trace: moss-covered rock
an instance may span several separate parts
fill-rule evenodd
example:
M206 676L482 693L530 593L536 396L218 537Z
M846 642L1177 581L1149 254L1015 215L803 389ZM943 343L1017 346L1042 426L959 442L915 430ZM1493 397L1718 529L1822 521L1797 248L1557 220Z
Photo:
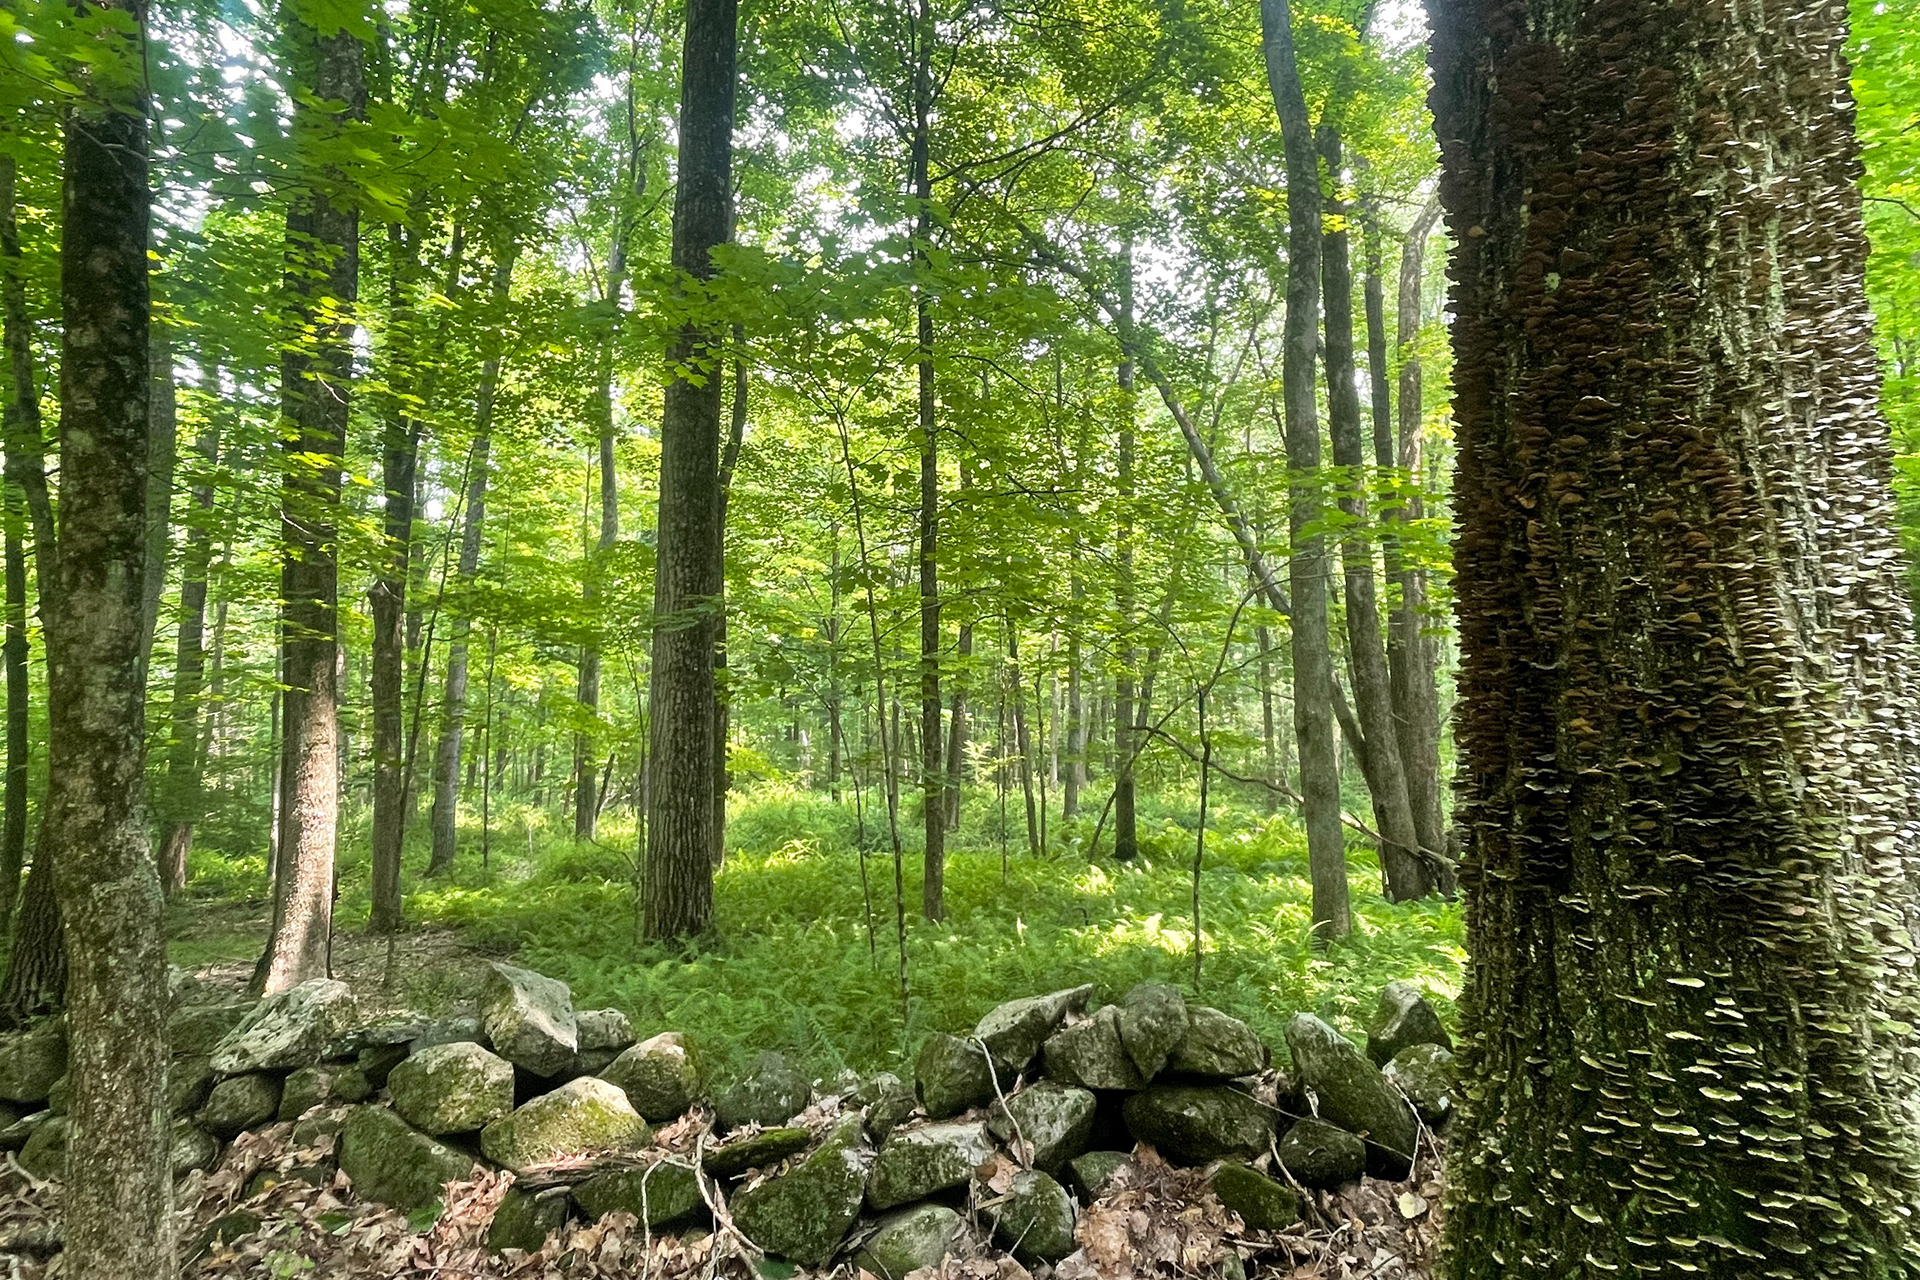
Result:
M994 1240L1027 1264L1056 1263L1075 1250L1075 1209L1070 1195L1056 1180L1041 1171L1023 1170L1015 1175L1008 1193L989 1203L988 1213L992 1222Z
M283 1121L297 1120L314 1107L339 1103L351 1104L364 1101L373 1091L365 1075L355 1065L325 1063L296 1070L285 1078L277 1118Z
M493 1046L478 1015L455 1015L431 1021L422 1028L419 1034L407 1043L409 1053L416 1053L431 1046L445 1043L474 1042L491 1049Z
M1026 1162L1049 1173L1058 1173L1066 1162L1085 1151L1094 1126L1097 1103L1092 1092L1053 1081L1040 1081L994 1104L988 1123L991 1130L1004 1144L1026 1143L1028 1149Z
M875 1142L883 1141L892 1130L910 1119L919 1106L918 1093L891 1072L881 1072L863 1085L858 1096L860 1105L864 1108L868 1133Z
M393 1069L406 1059L411 1052L410 1043L365 1046L356 1056L355 1065L366 1079L371 1089L375 1091L385 1087L387 1080Z
M941 1205L925 1204L888 1213L876 1222L874 1230L854 1257L854 1265L884 1280L904 1280L913 1271L936 1266L952 1251L963 1226L960 1216L951 1209Z
M1383 1066L1392 1060L1401 1050L1416 1044L1432 1044L1451 1051L1452 1041L1437 1013L1416 987L1406 981L1395 981L1387 985L1380 993L1367 1029L1367 1055L1376 1065Z
M472 1042L436 1045L409 1057L391 1072L387 1087L395 1110L412 1126L431 1135L476 1131L513 1111L515 1071L508 1061Z
M171 1059L168 1066L167 1093L169 1114L175 1116L186 1115L197 1111L204 1106L217 1079L206 1056Z
M533 1194L517 1187L508 1190L500 1202L488 1229L486 1240L489 1251L497 1253L510 1249L533 1252L541 1248L551 1234L565 1225L569 1209L569 1194L565 1187L550 1188Z
M788 1157L806 1149L812 1142L812 1133L804 1127L782 1127L757 1131L706 1150L702 1166L709 1175L722 1178L738 1177L752 1169L769 1167Z
M1424 1043L1409 1046L1399 1051L1383 1070L1383 1077L1411 1102L1420 1118L1431 1124L1438 1124L1450 1115L1454 1106L1455 1075L1454 1058L1450 1051L1436 1044Z
M1168 1070L1186 1075L1224 1080L1254 1075L1265 1069L1270 1063L1270 1051L1244 1022L1211 1007L1188 1005L1188 1029L1168 1060Z
M209 1055L213 1071L224 1076L271 1070L282 1072L321 1061L326 1045L349 1027L355 1014L351 989L343 982L325 978L311 980L262 999L219 1041Z
M994 1069L980 1045L937 1031L927 1038L916 1060L915 1075L918 1096L930 1119L941 1120L990 1103L995 1097ZM1004 1084L1013 1084L1010 1077Z
M771 1127L782 1125L809 1105L812 1095L810 1081L787 1063L783 1055L769 1051L759 1054L754 1070L722 1091L715 1100L716 1116L723 1130L753 1124Z
M1116 1173L1132 1161L1129 1153L1114 1151L1091 1151L1069 1161L1067 1169L1067 1183L1084 1204L1092 1204L1106 1193Z
M574 1187L574 1199L588 1216L596 1221L613 1211L627 1212L649 1227L658 1227L692 1215L705 1207L694 1168L683 1160L668 1157L642 1168L609 1169L593 1175Z
M496 1054L538 1076L551 1077L565 1072L578 1050L578 1026L567 984L526 969L496 961L490 964L480 998L480 1022Z
M397 1114L387 1107L364 1105L352 1110L340 1134L339 1163L359 1196L408 1211L440 1198L445 1183L468 1178L474 1169L473 1159L408 1126Z
M346 1122L358 1108L347 1106L332 1106L309 1113L293 1125L290 1141L294 1148L317 1148L333 1144L343 1130Z
M1368 1173L1394 1181L1406 1177L1410 1169L1419 1126L1412 1108L1355 1046L1317 1016L1301 1013L1290 1020L1285 1033L1301 1088L1311 1091L1317 1102L1317 1114L1323 1119L1368 1140Z
M220 1143L209 1131L185 1118L173 1121L170 1138L170 1164L173 1175L179 1177L193 1170L205 1170L212 1167L219 1155Z
M49 1109L41 1109L22 1116L0 1130L0 1151L20 1151L38 1128L56 1118L55 1114Z
M1129 990L1119 1005L1118 1027L1122 1044L1143 1080L1151 1080L1166 1065L1169 1055L1187 1034L1189 1018L1184 997L1177 989L1162 983L1141 983Z
M1366 1169L1366 1148L1361 1139L1336 1126L1315 1118L1304 1118L1292 1124L1275 1147L1281 1163L1293 1179L1306 1187L1331 1190L1356 1180Z
M984 1122L954 1122L894 1130L880 1148L867 1189L867 1201L878 1211L921 1200L940 1191L966 1184L979 1166L991 1158L995 1149Z
M168 1019L167 1032L170 1053L175 1057L209 1057L219 1043L252 1012L257 1002L244 1002L186 1005L173 1010Z
M1094 989L1089 984L1044 995L1002 1003L978 1021L973 1037L980 1041L991 1055L998 1070L1010 1077L1026 1069L1047 1040L1068 1014L1083 1011Z
M274 1119L278 1112L283 1086L279 1076L264 1071L226 1078L216 1084L199 1116L200 1123L223 1141L231 1140L244 1131Z
M49 1118L34 1127L15 1157L21 1168L34 1177L41 1179L56 1179L64 1177L67 1148L71 1132L71 1121L66 1117L46 1113Z
M1167 1159L1177 1164L1200 1165L1224 1157L1257 1155L1266 1151L1275 1129L1275 1113L1244 1092L1224 1085L1168 1085L1157 1085L1126 1100L1123 1109L1124 1122L1135 1137L1152 1145Z
M871 1153L864 1142L862 1121L856 1115L842 1119L813 1153L793 1167L735 1195L730 1209L736 1226L760 1248L805 1267L821 1267L831 1260L859 1211L866 1186Z
M1225 1208L1238 1215L1249 1228L1274 1231L1282 1230L1298 1221L1301 1213L1301 1198L1298 1192L1239 1161L1225 1160L1209 1166L1207 1176L1209 1186Z
M625 1048L600 1074L625 1092L636 1111L649 1120L658 1123L669 1121L685 1113L701 1096L705 1082L698 1057L684 1035L669 1030Z
M0 1100L28 1105L45 1103L55 1083L67 1072L68 1036L64 1017L44 1018L22 1030L0 1036Z
M532 1100L481 1130L481 1149L488 1159L518 1173L565 1155L592 1152L638 1151L650 1142L650 1129L616 1086L595 1077L581 1077Z
M1044 1073L1049 1079L1091 1090L1130 1090L1142 1088L1147 1083L1125 1047L1120 1030L1120 1008L1109 1004L1086 1020L1055 1032L1046 1042L1044 1048Z

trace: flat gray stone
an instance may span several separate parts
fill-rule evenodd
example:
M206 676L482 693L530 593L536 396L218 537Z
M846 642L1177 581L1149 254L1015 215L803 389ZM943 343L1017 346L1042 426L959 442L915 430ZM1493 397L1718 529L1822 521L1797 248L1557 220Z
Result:
M286 1071L320 1062L326 1045L345 1030L355 1016L352 990L343 982L324 978L311 980L263 999L218 1043L210 1055L211 1068L221 1076L268 1070Z
M968 1183L977 1168L993 1156L995 1148L984 1122L951 1122L894 1130L881 1147L866 1189L867 1202L878 1211L922 1200L938 1192Z
M753 1071L721 1092L715 1100L716 1115L722 1130L753 1124L771 1127L781 1126L808 1106L812 1097L811 1085L807 1078L788 1065L782 1054L768 1051L760 1053Z
M1015 1174L1007 1195L989 1202L988 1211L995 1241L1028 1265L1059 1262L1078 1247L1074 1238L1075 1212L1071 1197L1057 1181L1041 1171L1023 1170Z
M916 1061L915 1074L917 1093L930 1119L944 1119L992 1102L995 1097L994 1071L980 1045L937 1031L927 1038ZM1010 1088L1013 1082L1010 1077L1001 1087Z
M251 1073L224 1079L215 1085L199 1117L200 1123L222 1141L233 1139L244 1131L273 1120L278 1112L283 1088L281 1077L267 1073Z
M1456 1074L1453 1053L1437 1044L1423 1043L1409 1046L1399 1051L1383 1070L1383 1077L1411 1102L1420 1118L1430 1124L1439 1124L1452 1113L1455 1101Z
M1166 1065L1169 1055L1187 1034L1189 1018L1184 997L1177 989L1161 983L1141 983L1129 990L1120 1004L1118 1027L1122 1044L1143 1080L1151 1080Z
M1091 1205L1105 1194L1116 1173L1132 1161L1131 1153L1112 1151L1091 1151L1068 1162L1068 1184L1084 1204Z
M1366 1169L1366 1146L1359 1138L1325 1121L1309 1117L1295 1122L1279 1140L1276 1149L1281 1164L1296 1182L1314 1189L1333 1190L1357 1180Z
M1083 1011L1094 989L1090 984L1038 996L1002 1003L982 1018L974 1029L974 1038L982 1042L993 1058L997 1069L1009 1077L1025 1070L1066 1016Z
M571 1064L579 1047L577 1023L567 984L526 969L492 961L480 998L480 1022L496 1054L538 1076L551 1077L563 1073Z
M576 1011L577 1045L578 1051L584 1053L610 1051L616 1054L635 1044L636 1038L630 1020L624 1012L615 1008Z
M1452 1041L1437 1013L1417 988L1404 980L1388 984L1381 992L1367 1029L1367 1055L1376 1065L1383 1066L1402 1050L1416 1044L1432 1044L1451 1051Z
M907 1122L919 1107L918 1093L891 1072L881 1072L864 1085L861 1092L868 1133L875 1142L883 1141L892 1130Z
M1011 1149L1016 1142L1028 1144L1028 1164L1056 1175L1068 1161L1084 1152L1093 1130L1097 1102L1093 1094L1078 1087L1042 1080L994 1104L988 1120L990 1131Z
M395 1111L413 1127L434 1135L477 1131L513 1111L515 1075L511 1063L474 1043L461 1042L433 1046L409 1057L391 1072L387 1087Z

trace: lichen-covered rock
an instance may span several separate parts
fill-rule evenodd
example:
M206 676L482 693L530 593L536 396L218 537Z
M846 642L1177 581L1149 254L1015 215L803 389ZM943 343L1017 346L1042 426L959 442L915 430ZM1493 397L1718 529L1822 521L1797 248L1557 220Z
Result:
M686 1112L701 1095L704 1082L699 1060L684 1035L669 1030L622 1050L600 1074L623 1090L636 1110L652 1122L666 1122Z
M984 1122L954 1122L894 1130L881 1147L867 1187L867 1200L876 1211L922 1200L940 1191L966 1184L977 1168L991 1158L995 1149Z
M58 1114L68 1114L72 1095L72 1084L71 1071L60 1077L50 1088L45 1102L48 1109Z
M25 1104L45 1103L53 1086L67 1071L68 1041L65 1017L43 1019L20 1031L0 1036L0 1100Z
M810 1082L776 1052L766 1051L759 1055L753 1071L721 1092L715 1100L716 1116L723 1130L750 1124L779 1127L810 1104L812 1095Z
M875 1142L883 1141L892 1130L908 1121L919 1106L918 1092L891 1072L881 1072L864 1085L861 1092L868 1133Z
M561 1156L586 1152L638 1151L650 1141L650 1129L616 1086L595 1077L581 1077L524 1104L510 1114L487 1125L481 1132L481 1150L488 1159L518 1173Z
M445 1183L468 1178L474 1167L473 1159L408 1126L395 1112L385 1107L366 1105L353 1109L340 1134L339 1164L359 1196L408 1211L440 1198Z
M915 1076L918 1095L929 1117L938 1121L993 1101L995 1097L994 1069L979 1045L937 1031L927 1038L916 1061ZM1003 1087L1012 1085L1010 1078Z
M1151 1080L1165 1066L1169 1056L1187 1033L1189 1018L1184 997L1176 988L1161 983L1141 983L1129 990L1119 1006L1118 1027L1122 1044L1143 1080Z
M508 1061L472 1042L455 1042L431 1047L409 1057L391 1072L387 1086L395 1111L413 1127L435 1135L477 1131L513 1111L515 1070Z
M1008 1193L987 1205L995 1241L1029 1264L1058 1262L1075 1250L1075 1212L1071 1197L1057 1181L1041 1171L1025 1170L1015 1174Z
M354 1058L369 1048L408 1044L434 1025L434 1020L418 1011L384 1014L373 1021L351 1026L328 1042L322 1056L327 1060L334 1061Z
M616 1054L633 1045L636 1039L630 1020L625 1013L616 1009L605 1008L576 1011L577 1047L580 1052L612 1051Z
M752 1169L769 1167L788 1157L806 1149L812 1142L812 1133L804 1127L782 1127L758 1131L705 1150L703 1168L711 1176L722 1178L738 1177Z
M415 1053L437 1044L465 1042L476 1042L489 1049L493 1047L478 1015L457 1015L435 1020L427 1024L415 1038L408 1043L408 1052Z
M526 969L492 961L480 998L480 1022L496 1054L538 1076L550 1077L560 1074L570 1065L578 1049L578 1027L567 984Z
M27 1114L0 1130L0 1151L20 1151L40 1127L58 1117L49 1109L43 1109Z
M567 1187L553 1187L534 1194L512 1186L500 1201L489 1227L486 1239L488 1251L497 1253L510 1249L533 1252L541 1248L551 1234L564 1226L568 1216L569 1196Z
M205 1170L211 1168L219 1155L220 1143L210 1132L187 1119L180 1119L173 1122L170 1141L170 1163L173 1176L179 1177L193 1170Z
M373 1091L365 1075L354 1065L325 1063L297 1070L286 1077L277 1116L282 1121L296 1120L317 1106L339 1103L351 1104L364 1101Z
M951 1209L941 1205L925 1204L889 1213L878 1220L874 1230L854 1258L855 1266L883 1280L903 1280L913 1271L938 1266L952 1251L963 1226L960 1216Z
M858 1115L842 1118L813 1153L796 1165L734 1196L731 1210L735 1225L760 1248L805 1267L821 1267L831 1260L859 1211L866 1184L871 1154L864 1141L862 1123Z
M67 1148L71 1132L71 1122L66 1116L50 1116L45 1122L35 1127L15 1157L21 1168L34 1177L42 1180L64 1178Z
M169 1015L167 1029L169 1051L175 1057L209 1057L217 1045L253 1011L257 1002L186 1005L176 1009Z
M573 1188L574 1199L591 1219L597 1221L608 1213L617 1211L629 1213L648 1227L658 1227L690 1215L705 1207L693 1166L676 1158L665 1158L643 1168L610 1169L591 1176Z
M1327 1122L1309 1117L1295 1122L1279 1140L1276 1149L1281 1164L1296 1182L1313 1189L1334 1190L1359 1178L1366 1166L1366 1148L1361 1139Z
M281 1078L264 1071L226 1078L215 1085L199 1117L200 1123L223 1141L231 1140L246 1130L274 1119L278 1112L283 1088Z
M1025 1070L1066 1016L1084 1010L1093 990L1090 984L1004 1003L987 1013L976 1025L973 1037L985 1045L999 1071L1009 1077Z
M1055 1032L1046 1042L1044 1048L1044 1073L1050 1079L1088 1089L1139 1089L1147 1083L1124 1046L1120 1029L1120 1008L1110 1005L1102 1008L1086 1020Z
M1318 1017L1302 1012L1290 1020L1285 1033L1301 1089L1309 1090L1317 1102L1316 1113L1322 1118L1368 1140L1368 1173L1397 1182L1409 1173L1419 1125L1411 1107L1356 1047Z
M1040 1081L994 1104L988 1123L993 1134L1011 1147L1018 1142L1026 1144L1027 1163L1049 1173L1058 1173L1066 1162L1085 1151L1093 1130L1097 1102L1092 1092L1053 1081Z
M262 999L217 1044L210 1055L212 1069L222 1076L269 1070L289 1070L320 1061L326 1045L347 1028L353 1019L354 1005L351 989L343 982L325 978L311 980Z
M1452 1041L1437 1013L1416 987L1406 981L1394 981L1382 989L1367 1029L1367 1056L1377 1065L1384 1066L1403 1049L1416 1044L1434 1044L1451 1051Z
M304 1116L293 1125L290 1142L296 1149L331 1148L342 1131L348 1119L360 1108L345 1106L334 1106L315 1111Z
M1186 1075L1224 1080L1254 1075L1264 1070L1270 1062L1270 1051L1244 1022L1211 1007L1188 1005L1188 1029L1170 1056L1167 1065L1170 1070Z
M1455 1071L1452 1052L1436 1044L1424 1043L1409 1046L1399 1051L1383 1070L1383 1077L1411 1102L1420 1118L1431 1124L1438 1124L1452 1112L1454 1105Z
M1275 1113L1245 1093L1224 1085L1158 1085L1125 1100L1122 1117L1135 1137L1155 1147L1167 1159L1177 1164L1202 1165L1222 1157L1255 1156L1266 1151L1275 1129Z
M1114 1151L1091 1151L1073 1159L1067 1164L1068 1183L1083 1204L1091 1205L1105 1194L1116 1173L1132 1161L1129 1153Z
M172 1058L168 1066L167 1091L169 1114L175 1116L190 1114L204 1107L217 1078L207 1057Z
M1301 1198L1298 1192L1239 1161L1223 1160L1210 1165L1207 1172L1208 1185L1225 1208L1239 1216L1249 1228L1273 1231L1282 1230L1300 1220Z

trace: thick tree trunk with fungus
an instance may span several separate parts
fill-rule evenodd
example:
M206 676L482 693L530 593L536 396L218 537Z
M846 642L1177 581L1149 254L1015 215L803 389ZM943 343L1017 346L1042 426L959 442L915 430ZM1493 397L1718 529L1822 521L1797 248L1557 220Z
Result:
M1434 96L1455 260L1457 595L1462 634L1459 798L1470 966L1462 995L1464 1100L1450 1151L1446 1274L1457 1280L1665 1275L1834 1278L1915 1276L1920 1189L1914 940L1920 833L1916 648L1894 540L1887 429L1878 415L1842 4L1539 0L1499 6L1441 0L1434 7Z

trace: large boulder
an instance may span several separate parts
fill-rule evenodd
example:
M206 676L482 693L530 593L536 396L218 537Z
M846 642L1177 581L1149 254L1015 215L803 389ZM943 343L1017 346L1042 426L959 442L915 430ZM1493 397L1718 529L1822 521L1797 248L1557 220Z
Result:
M175 1057L206 1057L211 1055L215 1047L251 1013L257 1002L188 1005L175 1009L168 1017L167 1034L170 1053Z
M1310 1188L1332 1190L1358 1179L1366 1168L1366 1145L1361 1139L1334 1125L1312 1117L1296 1121L1279 1140L1276 1149L1281 1165L1296 1182Z
M596 1221L613 1211L630 1213L648 1228L655 1228L693 1214L704 1205L694 1167L682 1160L668 1157L645 1167L612 1169L599 1172L573 1187L574 1199L588 1216Z
M1064 1187L1047 1174L1033 1169L1016 1172L1009 1191L987 1204L995 1241L1029 1265L1058 1262L1076 1249L1074 1203Z
M511 1063L470 1041L432 1046L406 1059L390 1073L387 1086L395 1111L415 1128L434 1135L477 1131L513 1111L515 1074Z
M1044 1071L1047 1077L1062 1083L1094 1090L1116 1089L1125 1090L1139 1089L1147 1083L1127 1050L1121 1033L1121 1009L1108 1004L1086 1020L1057 1031L1046 1042L1044 1048Z
M286 1071L320 1061L326 1046L349 1026L355 1013L351 989L344 982L323 978L311 980L262 999L217 1043L210 1055L211 1068L221 1076L268 1070Z
M929 1118L941 1120L990 1102L996 1097L994 1070L980 1045L937 1031L927 1038L916 1061L915 1078L919 1098ZM1012 1086L1010 1077L1002 1084L1003 1088Z
M1187 1034L1189 1017L1184 997L1177 989L1162 983L1141 983L1129 990L1119 1006L1118 1027L1122 1044L1143 1080L1151 1080L1166 1065L1169 1055Z
M1187 1031L1168 1059L1168 1069L1185 1075L1218 1079L1230 1079L1254 1075L1264 1070L1270 1062L1270 1051L1244 1022L1211 1007L1189 1005Z
M1003 1102L996 1102L988 1120L990 1130L1009 1147L1023 1143L1027 1147L1025 1163L1050 1173L1058 1173L1065 1163L1085 1151L1093 1130L1097 1103L1094 1095L1084 1089L1051 1081L1040 1081L1006 1098Z
M565 1225L569 1210L569 1189L562 1185L533 1193L511 1186L499 1203L488 1229L486 1240L489 1251L497 1253L510 1248L532 1253L541 1248L550 1235Z
M1244 1092L1224 1085L1166 1085L1157 1085L1127 1099L1123 1107L1124 1122L1135 1137L1153 1146L1167 1159L1177 1164L1200 1165L1228 1156L1254 1157L1266 1151L1275 1130L1275 1112Z
M805 1267L823 1267L833 1257L858 1214L867 1181L870 1151L865 1144L861 1119L856 1115L840 1119L818 1148L803 1161L732 1197L731 1212L735 1224L748 1239L764 1250Z
M1003 1003L981 1018L974 1031L974 1038L984 1044L999 1071L1009 1077L1025 1070L1066 1016L1083 1011L1094 989L1089 984L1042 995Z
M669 1030L626 1048L601 1072L602 1077L624 1090L635 1109L650 1121L665 1122L684 1114L702 1094L703 1078L698 1060L684 1035Z
M0 1037L0 1100L25 1104L38 1104L46 1101L53 1086L67 1071L68 1041L65 1018L59 1017L40 1020L26 1029Z
M644 1148L650 1140L650 1129L616 1086L595 1077L581 1077L530 1101L508 1115L487 1125L481 1132L481 1152L489 1159L519 1174L565 1155L593 1152L632 1152Z
M1290 1020L1285 1032L1300 1087L1314 1096L1318 1116L1368 1141L1368 1173L1396 1182L1410 1172L1419 1124L1411 1107L1355 1046L1328 1024L1312 1014L1301 1013Z
M1408 1099L1421 1119L1436 1125L1450 1115L1454 1107L1455 1071L1453 1054L1437 1044L1424 1043L1409 1046L1399 1051L1383 1070L1383 1077Z
M1437 1013L1416 987L1406 981L1394 981L1382 989L1367 1028L1367 1055L1376 1065L1384 1066L1403 1049L1416 1044L1434 1044L1451 1051L1452 1041Z
M910 1273L939 1265L953 1250L963 1227L962 1218L953 1210L941 1205L923 1204L886 1214L877 1221L873 1231L854 1258L855 1266L883 1280L905 1280Z
M1209 1186L1224 1207L1239 1216L1249 1228L1272 1231L1283 1230L1300 1220L1302 1201L1298 1192L1239 1161L1223 1160L1208 1167L1207 1176Z
M72 1122L65 1116L50 1116L47 1120L35 1127L15 1157L20 1167L33 1177L44 1180L64 1178L66 1157Z
M314 1107L339 1103L351 1104L364 1101L374 1092L365 1075L355 1065L326 1063L296 1070L285 1078L277 1118L284 1121L295 1121Z
M233 1139L246 1130L274 1119L278 1113L283 1087L281 1078L270 1073L258 1072L226 1078L215 1085L199 1117L201 1124L223 1141Z
M967 1183L976 1169L994 1155L994 1146L984 1122L949 1122L893 1131L879 1150L867 1188L867 1200L876 1211L922 1200L935 1193Z
M712 1176L722 1178L738 1177L753 1169L769 1168L788 1157L803 1151L812 1144L811 1130L795 1126L759 1130L705 1150L702 1168Z
M469 1178L475 1165L473 1159L408 1126L394 1111L384 1107L368 1105L355 1108L347 1119L339 1138L339 1165L359 1196L408 1211L439 1199L446 1183Z
M496 961L490 964L480 998L480 1022L496 1053L537 1076L549 1077L561 1074L573 1063L578 1047L578 1026L567 984L528 970Z
M787 1063L783 1055L767 1050L759 1055L754 1070L722 1091L715 1100L716 1116L722 1130L753 1124L768 1126L780 1126L810 1105L812 1094L810 1081Z
M576 1011L577 1049L582 1053L610 1051L616 1054L633 1045L636 1040L629 1017L618 1009L604 1008Z

